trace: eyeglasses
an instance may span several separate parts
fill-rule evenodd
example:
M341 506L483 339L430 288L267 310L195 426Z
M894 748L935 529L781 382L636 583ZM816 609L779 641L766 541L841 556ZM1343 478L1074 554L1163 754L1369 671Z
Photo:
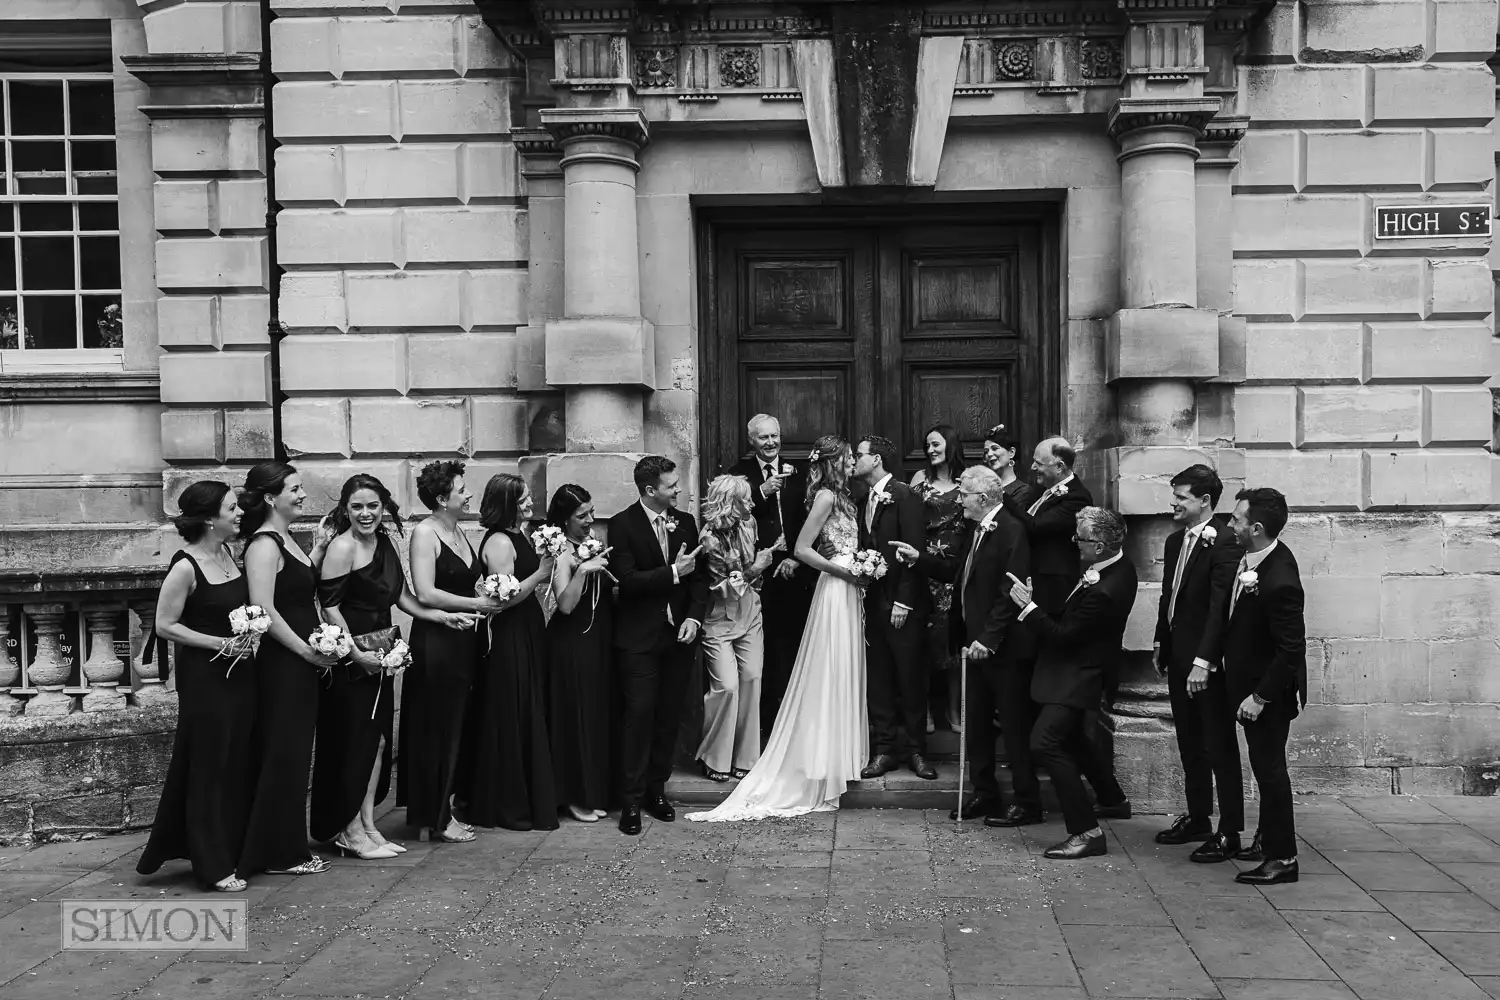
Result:
M1102 544L1097 540L1083 537L1075 533L1072 537L1072 542L1077 543L1082 542L1092 544Z

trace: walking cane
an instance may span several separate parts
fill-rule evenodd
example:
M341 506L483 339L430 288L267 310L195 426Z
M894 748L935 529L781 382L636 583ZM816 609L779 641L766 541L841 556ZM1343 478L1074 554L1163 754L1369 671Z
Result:
M963 794L966 759L967 703L967 647L960 650L960 679L961 695L960 716L964 729L960 734L958 786L957 821L960 825L963 820Z

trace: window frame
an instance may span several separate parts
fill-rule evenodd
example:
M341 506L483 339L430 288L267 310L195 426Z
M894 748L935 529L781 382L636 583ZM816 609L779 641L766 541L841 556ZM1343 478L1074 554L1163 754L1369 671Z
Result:
M71 107L74 82L107 83L112 103L118 84L111 70L77 70L61 67L24 71L0 71L0 100L3 104L0 138L4 154L0 167L5 189L0 194L0 212L13 212L11 227L0 236L14 245L13 291L0 291L0 299L15 300L18 336L24 330L25 300L29 298L72 298L78 347L68 348L28 348L20 336L16 348L0 348L0 373L117 372L124 370L124 347L81 347L86 335L84 301L86 296L111 296L117 299L124 316L124 260L119 260L119 288L84 288L82 237L108 237L114 240L117 255L121 253L118 120L111 135L74 134ZM29 291L22 286L22 234L19 207L30 204L68 205L73 216L71 229L34 235L66 237L72 241L73 272L71 289ZM63 82L62 134L43 136L15 136L11 91L13 82L32 83ZM17 191L13 146L18 141L61 141L64 145L64 178L66 190L60 194L23 194ZM112 173L116 184L114 194L83 194L72 191L78 176L72 171L75 142L111 142L115 153L114 171L91 172L104 177ZM116 205L116 227L109 230L82 230L78 206L92 202Z

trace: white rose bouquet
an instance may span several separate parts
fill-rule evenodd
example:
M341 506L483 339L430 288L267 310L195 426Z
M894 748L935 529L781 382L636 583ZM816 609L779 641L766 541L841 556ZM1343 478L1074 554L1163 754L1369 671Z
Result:
M256 605L243 605L230 612L228 618L233 635L222 644L220 650L211 658L232 657L226 672L226 678L240 660L257 652L261 638L269 629L272 621L264 608Z
M352 638L339 626L327 623L318 626L308 638L309 645L318 653L340 660L349 656L355 648Z
M852 570L857 577L864 581L873 581L881 579L886 575L888 568L887 562L880 553L872 549L857 550L853 555Z
M554 525L544 525L531 535L532 542L539 554L555 559L561 555L567 549L568 543L566 536L562 530Z
M520 582L515 576L508 574L492 574L477 580L475 590L476 596L493 600L503 603L518 593L521 588Z
M397 639L391 650L382 655L381 664L385 674L393 677L401 674L412 663L412 658L408 644L403 640Z
M576 551L578 560L583 563L598 556L604 552L606 545L591 534L578 544Z

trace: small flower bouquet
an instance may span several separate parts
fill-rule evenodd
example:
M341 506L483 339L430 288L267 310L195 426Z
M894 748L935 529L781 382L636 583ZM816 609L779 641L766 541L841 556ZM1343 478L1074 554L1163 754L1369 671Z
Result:
M562 530L554 525L544 525L531 535L531 540L538 553L543 556L555 559L566 550L568 543L566 536Z
M601 555L605 549L604 543L590 535L578 544L576 549L577 557L580 562L586 562Z
M386 652L381 658L381 663L384 673L389 676L398 676L411 664L412 658L408 644L403 640L398 639L390 651Z
M1238 579L1243 591L1247 593L1257 593L1259 577L1257 570L1247 570L1240 573Z
M212 659L223 657L232 657L226 672L226 678L240 660L257 652L261 638L269 629L272 621L264 608L256 605L243 605L230 612L228 618L233 636L227 639Z
M872 581L881 579L886 575L888 567L886 560L880 553L872 549L865 549L854 552L853 557L852 570L857 577L865 581Z
M520 581L514 575L504 574L492 574L481 578L476 584L475 591L478 597L490 599L499 602L505 602L518 593L521 587Z
M318 653L341 660L349 656L355 648L352 638L339 626L327 623L318 626L308 638L309 645Z
M1200 534L1202 541L1207 544L1211 544L1217 539L1217 530L1211 523L1204 526Z

